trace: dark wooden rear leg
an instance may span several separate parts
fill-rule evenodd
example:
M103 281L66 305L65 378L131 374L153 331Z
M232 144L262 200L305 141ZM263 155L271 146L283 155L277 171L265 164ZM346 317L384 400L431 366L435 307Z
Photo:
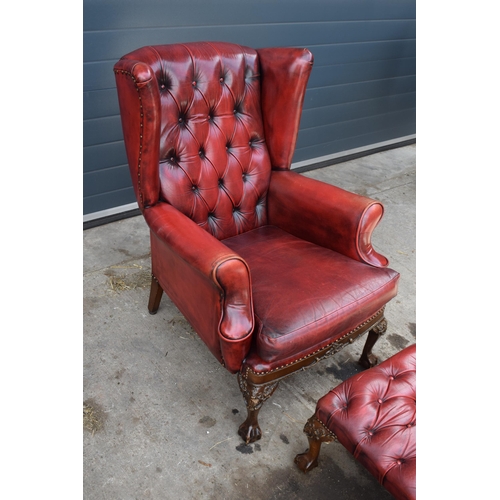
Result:
M309 448L304 453L296 455L294 462L305 474L318 465L318 458L322 443L325 442L327 443L336 440L336 436L327 429L322 422L318 420L314 415L305 423L304 430L309 442Z
M265 401L274 393L280 381L271 382L264 384L254 384L243 375L238 372L238 379L239 385L247 406L247 418L239 427L238 433L247 444L252 443L262 438L262 433L258 421L258 416L260 409Z
M156 314L157 310L158 310L161 299L163 292L163 290L160 285L156 278L152 276L150 292L148 307L150 314Z
M375 325L369 332L362 354L359 360L359 364L365 368L370 368L374 366L378 363L378 358L372 353L372 349L375 344L381 335L385 333L387 329L387 320L383 317L380 322Z

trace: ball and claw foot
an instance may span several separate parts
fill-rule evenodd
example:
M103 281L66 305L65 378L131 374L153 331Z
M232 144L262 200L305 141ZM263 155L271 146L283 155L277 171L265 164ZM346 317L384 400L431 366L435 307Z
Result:
M245 377L240 372L238 375L238 381L247 406L247 418L239 427L238 433L247 445L260 440L262 436L262 432L258 422L258 417L260 409L265 401L274 393L280 381L274 381L263 384L254 384Z
M238 430L238 433L243 440L244 440L247 445L255 442L261 439L262 435L261 429L258 424L253 424L246 421L242 424L241 424Z
M306 473L318 466L318 459L322 443L327 443L337 440L336 436L320 421L313 415L306 423L304 427L304 432L308 438L309 448L304 453L296 455L294 461L300 470Z
M304 453L296 455L294 462L302 472L306 473L318 466L318 461L317 457L311 457L308 449Z

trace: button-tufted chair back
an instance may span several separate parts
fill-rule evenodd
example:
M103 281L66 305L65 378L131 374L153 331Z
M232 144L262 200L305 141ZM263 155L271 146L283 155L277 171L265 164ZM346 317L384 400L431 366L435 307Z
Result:
M265 141L261 108L261 91L259 59L256 50L232 44L206 42L145 47L126 55L124 59L138 60L150 74L152 98L157 101L160 115L151 118L160 121L158 144L159 184L158 199L169 203L219 239L230 237L267 224L266 197L270 179L271 165ZM155 193L149 193L149 204L155 204ZM143 143L142 147L152 147Z

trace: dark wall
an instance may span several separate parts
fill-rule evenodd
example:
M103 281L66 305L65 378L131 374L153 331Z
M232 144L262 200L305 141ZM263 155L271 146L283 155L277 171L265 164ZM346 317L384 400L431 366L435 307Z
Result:
M271 46L290 46L307 47L314 54L315 62L306 95L294 163L415 134L416 81L416 0L112 0L84 0L83 62L84 88L83 103L84 215L135 202L123 142L113 70L113 65L124 54L143 45L209 40L234 42L256 48Z

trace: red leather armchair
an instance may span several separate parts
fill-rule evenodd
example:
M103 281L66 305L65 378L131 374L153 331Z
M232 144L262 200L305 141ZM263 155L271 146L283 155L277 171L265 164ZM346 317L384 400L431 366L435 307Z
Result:
M248 444L262 437L257 418L263 402L270 397L283 377L335 352L365 332L370 331L360 361L366 368L377 362L371 351L379 335L385 331L384 306L397 294L398 273L386 267L389 261L374 250L369 240L384 211L380 203L290 171L307 83L314 59L308 49L270 48L256 50L218 41L143 47L122 57L114 67L127 156L136 197L151 233L152 284L148 309L153 315L158 309L162 293L166 292L221 364L237 376L249 413L238 432Z

